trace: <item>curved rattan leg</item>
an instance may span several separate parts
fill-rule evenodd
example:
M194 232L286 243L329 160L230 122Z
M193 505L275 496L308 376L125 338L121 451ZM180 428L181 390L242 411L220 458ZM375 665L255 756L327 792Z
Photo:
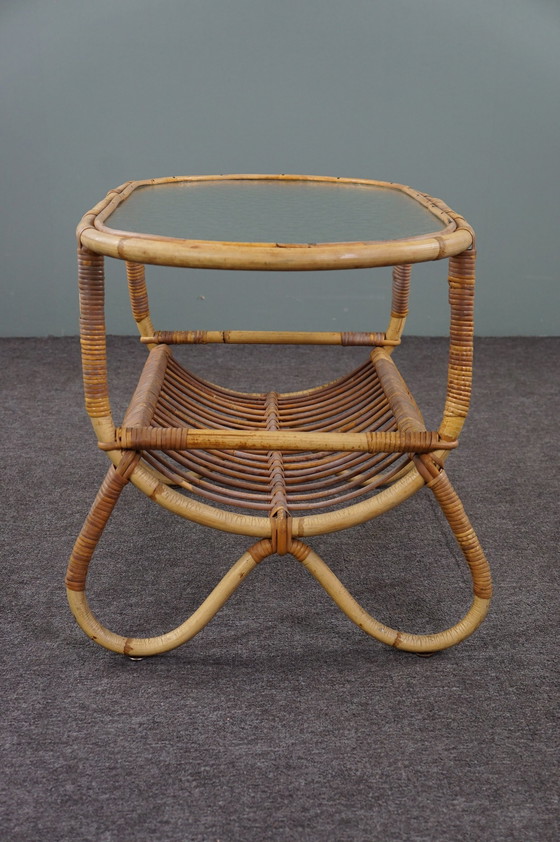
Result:
M177 647L197 634L212 618L256 565L273 551L268 539L259 541L240 557L200 606L186 621L173 630L158 636L143 638L132 638L117 634L104 627L97 619L89 606L85 592L86 580L90 561L107 522L134 466L133 461L125 457L116 470L113 466L109 469L74 547L67 569L66 584L69 605L78 624L91 639L109 650L131 656L143 657L162 653ZM132 461L131 465L123 464Z
M127 637L110 631L97 620L90 608L84 591L79 592L71 590L67 591L70 606L76 620L85 633L98 644L112 651L134 657L143 657L161 654L177 647L189 640L205 627L257 563L249 551L242 555L199 607L187 620L173 630L157 636L142 638Z
M419 654L428 654L448 648L460 642L472 634L484 619L489 609L492 587L489 567L479 542L460 501L444 471L440 471L428 484L439 503L450 525L469 567L473 583L473 600L468 612L457 624L443 631L432 634L413 634L396 630L379 622L367 612L354 598L321 558L305 544L296 540L291 541L290 551L317 580L346 615L369 635L393 647Z
M68 567L66 581L69 604L78 624L90 638L109 650L131 656L141 657L163 653L179 646L195 636L212 618L256 565L274 551L270 539L260 540L243 554L194 613L178 627L162 635L146 638L131 638L114 633L103 626L92 613L84 593L89 563L106 524L137 460L135 454L127 454L116 469L112 465L107 474L75 545ZM440 470L428 483L443 511L462 550L472 575L474 595L472 605L463 619L449 629L433 634L412 634L393 629L379 622L363 609L321 558L309 546L293 538L286 549L307 568L346 615L369 635L393 647L421 654L431 653L453 646L472 634L486 616L491 599L491 578L487 561L461 503L444 470Z

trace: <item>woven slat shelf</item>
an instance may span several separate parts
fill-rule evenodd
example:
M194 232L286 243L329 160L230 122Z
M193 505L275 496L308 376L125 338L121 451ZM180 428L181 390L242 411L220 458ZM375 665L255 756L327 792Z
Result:
M450 647L472 633L487 613L491 594L490 572L480 544L443 467L448 454L454 449L469 408L471 388L475 249L472 228L441 201L393 183L300 176L253 176L249 175L132 181L112 192L84 217L78 228L81 335L85 402L101 447L112 463L74 548L66 578L68 596L75 618L90 637L109 649L131 655L152 655L177 646L196 635L256 565L273 553L292 555L309 570L350 618L369 634L390 645L422 654ZM109 631L93 616L85 595L86 578L93 552L124 486L130 482L170 512L212 528L258 538L192 616L176 629L154 638L131 638ZM282 270L393 265L391 313L386 331L364 333L240 331L155 330L151 321L144 267L148 262L182 266ZM409 497L427 485L439 503L469 567L474 585L471 607L457 625L436 634L416 635L387 628L364 611L304 539L348 528L376 517ZM371 348L360 367L333 382L296 393L244 393L202 380L173 357L174 344L363 345ZM439 429L427 430L417 404L392 358L406 322L412 262L449 258L450 343L446 400ZM113 422L108 391L104 306L103 255L125 259L132 312L149 355L121 426ZM230 210L224 215L223 202L247 214L239 230L261 231L267 207L279 231L345 234L347 240L286 242L201 239L200 235L218 223L234 234ZM164 235L161 231L180 231L186 225L200 231L196 240ZM348 233L371 228L371 240L348 239ZM335 209L344 211L340 220L328 215ZM352 219L354 202L360 213Z
M420 422L416 433L401 433L372 361L368 361L358 370L332 384L295 396L272 392L254 395L226 391L195 377L169 356L157 349L152 351L141 380L141 386L128 412L128 419L132 418L138 406L146 406L146 392L156 397L150 427L126 425L116 430L116 442L101 444L102 449L140 449L146 463L157 469L169 482L189 493L222 505L267 512L274 511L279 476L286 511L294 513L338 506L357 498L373 494L378 487L389 485L412 462L408 451L427 452L456 447L456 442L443 441L437 433L426 431ZM243 451L233 445L228 449L201 449L201 438L216 439L225 447L227 437L239 436L246 439L256 433L255 450ZM157 356L167 360L164 377L158 377ZM277 458L271 459L268 453L278 450ZM285 433L288 441L274 442ZM289 436L294 432L308 434L294 438ZM317 449L301 450L315 442Z

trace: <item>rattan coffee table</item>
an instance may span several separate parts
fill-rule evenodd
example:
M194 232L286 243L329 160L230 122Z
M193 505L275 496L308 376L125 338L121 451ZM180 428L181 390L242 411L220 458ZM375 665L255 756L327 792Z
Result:
M315 577L345 614L368 634L395 648L426 655L453 645L470 635L486 616L491 596L491 576L482 548L443 466L450 450L455 448L469 408L471 390L475 267L474 232L466 221L439 200L398 184L365 180L283 175L232 175L205 177L183 177L129 182L110 192L79 222L78 237L81 341L86 408L99 441L111 464L75 545L65 576L69 603L76 620L89 637L109 650L135 657L163 653L187 641L201 630L254 568L272 554L291 554ZM137 638L107 630L93 614L85 596L87 572L94 550L124 486L129 482L168 511L212 529L249 536L253 542L195 612L181 625L156 637ZM144 265L246 270L324 270L392 266L392 312L385 332L286 332L195 329L158 331L151 322ZM388 628L365 611L307 542L315 536L351 528L394 508L426 485L441 507L469 567L473 584L472 604L463 618L451 628L431 634L415 634ZM171 346L196 343L321 344L368 347L362 366L336 381L298 393L242 393L200 379L175 359ZM446 398L439 430L427 430L416 403L392 359L407 317L411 264L442 259L449 260L450 336ZM104 311L104 256L125 261L132 312L149 354L121 426L114 425L109 399Z

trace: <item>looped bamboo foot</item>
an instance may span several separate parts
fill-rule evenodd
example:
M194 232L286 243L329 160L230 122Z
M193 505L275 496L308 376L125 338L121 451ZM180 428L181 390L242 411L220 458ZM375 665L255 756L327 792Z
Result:
M266 558L277 552L289 553L310 572L349 619L370 636L392 647L419 654L429 655L459 643L475 631L486 615L490 604L491 586L488 564L457 495L443 471L430 485L448 521L468 563L472 576L474 597L469 611L457 624L447 630L432 634L412 634L394 629L379 622L360 605L317 553L299 539L287 538L286 546L279 547L277 538L260 540L243 554L194 613L181 625L169 632L149 638L133 638L114 633L101 624L90 609L85 593L86 580L90 561L98 541L127 480L122 478L122 471L111 467L85 523L69 563L66 582L69 605L79 625L91 639L110 650L136 658L160 654L182 645L196 635L213 617L255 567Z

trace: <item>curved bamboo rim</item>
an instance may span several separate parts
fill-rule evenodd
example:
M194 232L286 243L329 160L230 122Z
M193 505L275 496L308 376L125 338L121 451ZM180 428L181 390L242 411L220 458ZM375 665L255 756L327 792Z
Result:
M161 475L149 465L139 462L130 477L130 482L145 494L165 509L188 520L229 533L265 538L271 535L271 521L268 517L234 513L185 496L161 481ZM316 515L294 516L292 520L292 534L296 537L310 537L344 530L372 519L390 510L413 495L426 483L414 465L409 465L405 474L390 486L378 492L375 496L344 508ZM118 465L122 457L122 451L112 451L107 453L114 465ZM433 455L442 463L450 451L437 451Z
M474 239L473 230L463 217L451 210L444 202L401 184L374 180L297 175L234 174L227 175L171 177L128 182L113 190L83 217L77 228L78 242L95 253L139 263L196 268L295 271L391 266L404 263L409 264L456 256L472 246ZM236 181L261 180L350 184L382 187L404 193L419 203L445 224L445 228L430 234L387 241L366 241L310 244L300 243L249 243L183 239L112 229L104 223L114 210L139 187L166 183L216 181Z

